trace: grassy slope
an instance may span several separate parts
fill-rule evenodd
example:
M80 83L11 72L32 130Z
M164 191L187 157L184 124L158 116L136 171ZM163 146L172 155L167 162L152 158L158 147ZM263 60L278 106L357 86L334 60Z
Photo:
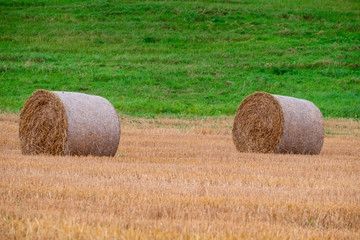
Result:
M165 114L188 115L233 115L242 98L256 91L264 91L312 100L327 117L360 117L360 1L286 1L272 0L236 1L186 1L142 2L90 1L14 1L0 0L0 109L18 112L29 95L36 89L75 91L100 95L109 99L119 112L138 115Z

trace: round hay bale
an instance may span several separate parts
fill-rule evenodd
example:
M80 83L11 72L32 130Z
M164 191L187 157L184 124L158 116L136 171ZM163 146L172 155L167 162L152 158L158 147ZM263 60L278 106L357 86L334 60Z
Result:
M63 92L40 90L36 90L25 103L20 115L19 132L22 154L29 154L73 155L115 156L120 138L120 122L117 114L113 106L109 101L102 97L72 92Z
M257 92L245 98L241 103L236 113L232 130L234 143L237 149L242 152L275 153L312 154L319 154L323 145L324 139L324 122L323 117L319 109L310 101L285 96L273 95L263 92Z

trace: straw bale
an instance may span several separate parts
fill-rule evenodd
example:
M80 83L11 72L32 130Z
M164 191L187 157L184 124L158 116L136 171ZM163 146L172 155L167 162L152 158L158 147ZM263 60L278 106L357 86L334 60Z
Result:
M310 101L285 96L273 95L263 92L257 92L245 98L241 103L236 113L232 130L234 143L237 149L242 152L277 153L312 154L319 154L323 145L324 137L324 122L323 117L319 109Z
M63 155L83 155L106 156L115 156L120 138L120 122L117 114L113 106L109 101L102 97L72 92L63 92L40 90L36 90L29 98L26 102L20 114L19 132L22 154L40 154Z

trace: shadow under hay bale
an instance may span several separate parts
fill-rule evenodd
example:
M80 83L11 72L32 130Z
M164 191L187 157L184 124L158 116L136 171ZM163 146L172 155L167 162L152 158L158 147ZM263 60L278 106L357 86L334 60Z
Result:
M72 92L54 92L43 90L36 90L29 98L26 102L20 114L19 132L22 154L40 154L63 155L83 155L106 156L115 156L120 138L120 122L117 114L113 106L109 101L102 97Z
M323 117L319 109L310 101L285 96L273 95L263 92L257 92L245 98L241 103L236 113L232 130L234 143L237 149L242 152L275 153L312 154L319 154L323 145L324 139L324 122Z

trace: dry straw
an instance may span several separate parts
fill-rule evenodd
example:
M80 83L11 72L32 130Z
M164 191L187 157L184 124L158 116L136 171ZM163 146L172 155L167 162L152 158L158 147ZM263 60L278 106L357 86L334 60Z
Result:
M72 92L54 92L43 90L36 90L29 98L26 102L20 114L19 132L22 154L40 154L63 155L83 155L106 156L115 156L120 138L120 124L118 116L114 108L110 102L102 97Z
M323 117L319 109L310 101L285 96L273 95L263 92L257 92L245 98L241 103L237 111L234 121L233 130L233 140L236 147L240 152L279 153L310 154L319 154L323 145L324 137L324 122Z

